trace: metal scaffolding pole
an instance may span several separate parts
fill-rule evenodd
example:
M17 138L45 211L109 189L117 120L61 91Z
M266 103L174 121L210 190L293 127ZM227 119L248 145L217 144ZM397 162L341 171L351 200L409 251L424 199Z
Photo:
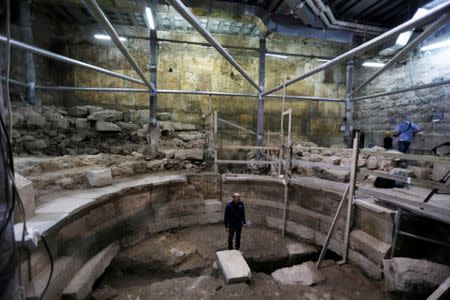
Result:
M132 56L123 43L120 39L119 36L112 25L95 0L82 0L83 3L90 12L95 19L102 25L113 41L137 73L144 83L148 86L153 90L155 89L148 80Z
M122 92L145 93L150 93L149 89L139 88L120 88L112 87L113 88L106 87L82 87L60 86L46 86L36 85L36 89L51 91L64 91L109 92ZM166 90L162 89L155 91L159 94L173 94L196 95L214 96L235 97L243 97L258 98L258 95L254 94L241 93L223 92L198 91L184 90ZM307 96L302 96L286 95L285 99L289 99L303 101L318 101L331 102L344 103L345 100L334 98L326 98ZM27 88L28 86L26 83L11 79L10 78L10 83ZM282 99L282 95L269 95L265 98L273 98Z
M396 63L401 59L408 53L417 47L421 43L430 36L436 31L440 28L446 24L449 19L449 14L445 14L437 20L431 24L420 34L412 41L405 47L400 51L390 60L381 68L374 73L374 74L358 87L353 90L352 94L354 94L361 90L364 87L371 82L386 70L390 67Z
M165 0L173 7L210 43L230 64L238 70L245 79L257 89L259 90L259 86L247 73L238 63L228 52L225 48L221 46L219 42L210 34L206 28L205 29L198 20L180 0Z
M264 96L261 95L264 90L265 82L265 69L266 63L265 65L266 45L266 39L263 35L258 42L260 42L259 57L259 84L258 101L257 124L257 135L256 146L263 146L264 119ZM257 150L256 156L258 160L261 156L261 151Z
M88 69L102 73L110 76L126 80L136 83L146 85L144 82L138 79L134 78L111 71L100 67L83 62L61 55L35 46L12 39L11 40L11 46L27 51L63 62L79 66ZM7 42L6 36L0 35L0 42L5 43Z
M450 80L443 80L445 81L440 81L432 83L415 86L410 87L408 88L400 89L392 91L379 93L365 96L357 97L353 99L355 101L373 98L384 96L392 95L406 92L418 90L435 87L438 86L450 84Z
M344 53L314 69L290 80L285 83L285 87L309 77L330 67L338 63L349 60L354 57L359 55L385 42L398 34L413 28L417 28L433 20L446 13L450 10L450 0L430 10L426 15L425 15L416 19L412 19L382 34L363 44ZM270 94L283 88L282 84L264 92L263 96Z
M119 92L146 93L150 93L149 89L139 88L96 87L82 87L60 86L48 86L36 85L36 89L51 91L64 91L109 92ZM190 90L167 90L161 89L155 91L159 94L173 94L196 95L214 96L235 97L243 97L258 98L257 94L225 92L196 91ZM285 98L288 99L303 101L318 101L331 102L344 103L345 100L334 98L327 98L308 96L304 96L286 95ZM10 83L27 88L29 86L25 83L10 78ZM283 95L269 95L264 98L273 98L282 99Z
M352 89L353 77L354 63L352 59L347 62L346 83L346 88L345 111L345 123L344 142L347 147L350 147L352 142L353 116L353 112Z
M26 51L25 56L25 74L26 80L28 85L26 93L26 100L29 104L34 105L36 104L36 92L35 87L36 79L34 59L32 53ZM30 9L30 5L29 1L18 1L19 9L19 20L21 27L21 32L24 39L26 43L32 43L33 39L32 26L31 14Z
M153 87L153 90L150 94L149 104L150 106L150 148L152 153L156 153L158 146L158 132L157 109L157 78L158 48L157 32L156 28L150 28L150 34L149 32L150 40L150 82ZM156 12L157 10L157 0L151 0L151 12L153 16L153 20L157 20Z

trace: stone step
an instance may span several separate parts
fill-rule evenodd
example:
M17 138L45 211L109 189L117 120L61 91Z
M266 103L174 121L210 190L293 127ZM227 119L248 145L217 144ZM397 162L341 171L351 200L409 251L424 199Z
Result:
M119 244L120 243L116 241L108 246L102 250L81 267L79 271L75 275L70 282L66 287L63 292L63 299L85 299L91 291L94 284L96 280L99 276L103 274L104 270L108 267L112 260L117 254L120 248Z
M369 234L359 229L356 229L351 232L350 239L350 248L356 251L361 253L372 261L382 267L383 261L390 253L391 249L391 245L385 243L375 238Z
M74 257L63 256L54 259L54 268L52 278L49 286L43 299L46 300L59 299L61 296L61 291L71 279L73 274L77 271L81 263ZM40 299L48 280L50 272L50 263L42 271L37 274L33 274L33 278L31 282L28 283L26 291L26 299L33 300Z

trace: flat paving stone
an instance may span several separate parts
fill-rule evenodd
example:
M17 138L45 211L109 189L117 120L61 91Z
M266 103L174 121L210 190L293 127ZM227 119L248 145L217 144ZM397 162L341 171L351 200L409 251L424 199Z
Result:
M236 250L225 250L216 252L220 269L221 269L227 283L235 283L247 281L251 278L251 271L247 263L240 252Z

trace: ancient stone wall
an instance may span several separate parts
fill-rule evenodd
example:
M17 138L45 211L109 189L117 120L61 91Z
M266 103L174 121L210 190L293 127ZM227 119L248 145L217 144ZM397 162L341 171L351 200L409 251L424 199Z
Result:
M158 49L158 89L201 90L248 93L256 93L255 89L224 59L211 47L161 42ZM212 111L219 111L219 117L235 122L251 130L256 130L257 99L229 97L159 94L158 99L158 110L172 113L174 120L187 123L200 124L204 115ZM341 141L340 125L342 120L343 104L329 103L286 101L286 109L293 107L293 135L324 145L330 145ZM94 27L65 27L66 55L138 78L136 74L112 42L95 40L92 36L101 29ZM68 106L82 103L120 109L132 107L136 109L148 108L150 96L146 93L106 93L79 92L67 94L61 101L61 105ZM345 67L340 65L331 70L314 76L287 88L287 94L296 95L331 97L342 97L345 89ZM266 63L266 87L270 88L281 83L283 79L288 79L307 71L324 63L307 57L293 57L283 58L267 56ZM283 51L311 55L334 56L345 51L345 46L316 40L305 40L275 36L268 39L268 49L272 51ZM66 73L63 77L66 84L78 86L128 87L143 88L138 85L79 68L73 68L72 72ZM258 78L258 55L257 51L229 49L229 51L256 82ZM149 41L135 38L128 38L126 44L144 72L148 72ZM280 125L281 99L267 99L265 105L265 130L279 131ZM258 38L245 38L233 36L216 36L223 44L255 47L259 46ZM158 32L159 37L190 41L205 42L198 34ZM141 29L117 26L118 34L147 37L148 33ZM229 142L236 138L234 132L223 132ZM242 142L254 142L255 138L251 136L241 136Z
M449 102L450 86L437 87L370 99L355 101L354 108L355 127L366 132L366 145L383 145L384 131L393 129L398 119L398 114L405 114L413 121L417 123L423 132L417 135L411 147L413 151L429 150L445 142L450 140L450 127ZM447 80L450 76L448 65L448 50L442 49L441 51L435 50L432 54L426 53L419 57L415 56L412 61L408 58L398 65L387 70L361 91L360 95L365 95L405 88L412 86ZM360 67L356 68L354 88L358 86L368 78L376 69ZM439 122L433 122L433 117L435 113L444 115Z

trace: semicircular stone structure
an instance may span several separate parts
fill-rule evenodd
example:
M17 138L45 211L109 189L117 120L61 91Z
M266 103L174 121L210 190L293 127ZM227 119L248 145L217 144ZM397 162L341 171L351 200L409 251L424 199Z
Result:
M27 225L46 237L55 260L54 274L45 299L57 299L76 273L87 261L111 243L119 242L122 249L132 246L154 235L167 230L199 224L219 223L223 221L223 209L233 192L240 192L246 207L247 218L251 223L281 230L282 226L284 185L281 178L249 175L219 175L215 173L202 173L198 174L149 176L100 188L77 191L66 191L55 193L48 197L36 208L35 215L27 221ZM345 184L309 177L294 177L289 185L286 230L287 234L313 244L322 245L345 188ZM393 219L395 212L364 199L357 199L353 227L350 238L349 262L358 266L370 277L378 280L382 279L382 261L389 255L393 230ZM43 245L39 243L37 248L30 250L30 263L22 263L22 274L28 274L29 265L33 272L32 280L28 282L28 276L23 276L27 298L38 298L46 283L49 272L49 261ZM330 244L329 249L338 254L342 254L345 217L342 213ZM17 223L15 228L17 242L21 243L22 223Z

